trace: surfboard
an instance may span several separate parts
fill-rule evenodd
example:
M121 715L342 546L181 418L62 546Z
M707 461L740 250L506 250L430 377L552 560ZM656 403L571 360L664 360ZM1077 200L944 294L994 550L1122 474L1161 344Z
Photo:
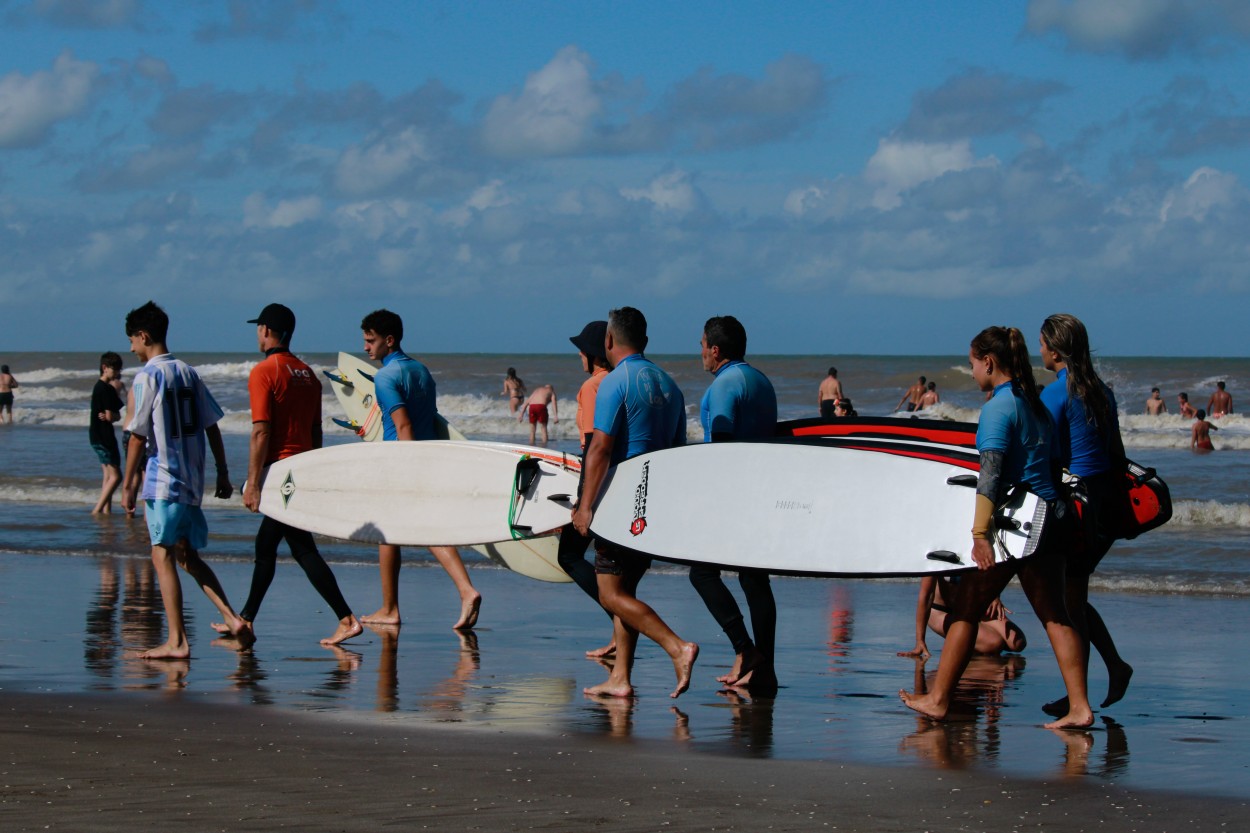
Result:
M892 418L853 417L831 419L818 418L794 420L778 423L776 434L780 437L813 437L929 444L946 451L934 451L940 456L953 454L956 447L970 449L975 454L977 424L913 417L908 419ZM1154 469L1126 459L1124 491L1113 510L1119 539L1130 540L1167 523L1172 516L1170 489ZM1081 499L1078 491L1077 500L1079 512Z
M333 421L367 441L380 441L382 437L381 413L375 402L373 376L378 371L374 365L347 352L339 352L336 368L324 372L348 419ZM473 547L476 551L498 565L531 578L552 583L567 583L573 581L558 564L558 537L545 537L502 543L494 543ZM441 416L437 414L435 432L439 439L462 441L468 439Z
M642 455L614 466L595 511L591 531L609 541L668 561L712 563L730 568L756 568L778 573L826 576L914 576L973 568L969 527L973 515L977 474L974 467L902 453L885 447L865 449L815 439L801 442L722 443L693 445ZM1034 551L1045 524L1045 503L1019 490L996 515L995 549L998 560L1027 557Z
M524 448L506 449L468 442L430 441L392 444L371 443L338 445L310 451L277 461L267 469L261 491L260 512L286 524L320 534L351 541L423 546L484 544L538 536L567 524L576 494L578 475L575 470L524 453Z

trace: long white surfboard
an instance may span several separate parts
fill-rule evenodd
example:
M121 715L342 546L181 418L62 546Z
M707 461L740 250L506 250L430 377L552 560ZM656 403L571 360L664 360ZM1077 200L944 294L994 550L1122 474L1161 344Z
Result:
M522 447L504 448L469 442L432 441L407 443L366 443L332 446L303 453L275 462L267 469L262 486L260 512L290 525L335 538L362 542L428 546L487 544L548 533L568 523L579 477L576 470L542 458L550 453L543 449L533 449L539 456L529 456Z
M338 401L345 411L346 419L338 423L367 441L380 441L382 437L382 415L375 401L373 377L377 370L375 366L347 352L339 352L337 368L325 373ZM493 543L474 547L476 551L503 567L531 578L554 583L565 583L573 581L558 564L558 536L545 536L517 541ZM436 429L441 439L462 440L467 438L439 415Z
M764 569L773 572L813 575L918 575L972 568L970 528L974 510L976 473L964 465L891 452L885 445L871 449L792 441L788 442L701 444L642 455L615 466L595 512L591 530L602 538L664 559ZM1045 502L1022 492L1000 514L995 550L999 561L1031 555L1045 523Z

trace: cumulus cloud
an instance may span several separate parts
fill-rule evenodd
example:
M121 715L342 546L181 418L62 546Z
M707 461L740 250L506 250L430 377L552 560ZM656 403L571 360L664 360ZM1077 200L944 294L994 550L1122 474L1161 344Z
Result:
M1048 98L1067 91L1067 86L1056 82L1032 80L978 68L973 68L948 79L938 87L922 90L914 95L911 111L900 131L903 136L928 141L943 141L1015 131L1028 127L1038 111Z
M148 188L159 185L169 178L193 171L200 154L201 145L197 142L151 146L134 152L119 161L102 164L85 169L75 176L74 183L81 191L98 193L115 192Z
M871 201L874 207L885 210L896 207L902 203L901 195L913 187L952 171L962 171L977 166L994 166L998 161L992 158L976 160L969 141L932 143L884 139L879 142L877 150L868 161L864 174L865 181L876 187Z
M383 192L398 183L410 180L433 161L434 156L426 136L414 127L409 127L396 134L375 136L362 143L349 146L339 158L334 174L334 183L337 191L350 196Z
M97 64L76 59L67 51L56 58L50 70L41 70L27 76L15 71L0 78L0 148L16 148L36 146L46 140L57 123L82 114L90 103L98 72Z
M503 157L550 156L567 154L582 149L593 126L593 119L604 108L591 76L592 66L589 56L577 47L569 46L559 51L547 65L528 76L519 94L499 96L490 106L482 124L482 141L489 150Z
M148 123L154 131L166 136L181 138L202 136L213 128L239 119L248 114L251 106L249 97L241 94L219 90L210 85L201 85L196 87L172 89L165 95Z
M1204 222L1211 212L1232 207L1247 200L1247 191L1235 175L1207 167L1202 167L1193 172L1182 185L1170 189L1164 198L1159 214L1160 222L1165 222L1187 219Z
M623 188L620 193L628 200L647 203L662 211L682 214L690 212L704 204L705 198L695 185L689 173L681 170L671 170L656 176L643 188Z
M1213 51L1224 42L1250 39L1250 8L1241 0L1030 0L1025 31L1038 36L1055 35L1062 39L1070 50L1100 53L1119 53L1132 60L1158 60L1174 53L1203 53Z
M243 226L250 228L289 228L320 217L323 209L322 199L314 195L290 199L281 199L271 206L263 194L253 192L243 202Z

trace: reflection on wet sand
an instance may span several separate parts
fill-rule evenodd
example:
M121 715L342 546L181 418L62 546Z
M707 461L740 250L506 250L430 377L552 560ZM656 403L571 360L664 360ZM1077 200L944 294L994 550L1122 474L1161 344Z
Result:
M398 690L397 651L400 625L378 625L365 623L365 627L379 637L379 655L377 661L376 701L375 710L379 712L395 712L398 708Z
M827 644L827 653L830 659L829 668L830 672L838 672L848 665L854 628L853 594L849 586L841 582L830 584L829 634Z
M84 665L90 673L105 680L96 687L109 689L117 671L117 658L128 650L134 651L161 639L163 610L151 562L145 559L106 556L98 559L99 585L94 597L88 605L84 635ZM169 681L168 669L153 668L143 669L144 663L124 663L123 676L128 679Z

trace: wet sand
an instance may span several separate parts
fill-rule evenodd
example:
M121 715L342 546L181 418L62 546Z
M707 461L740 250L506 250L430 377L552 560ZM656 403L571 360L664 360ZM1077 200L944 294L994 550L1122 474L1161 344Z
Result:
M0 710L5 828L102 829L198 819L196 829L352 829L390 821L405 829L660 829L933 829L1207 829L1240 826L1250 794L1250 675L1236 660L1243 606L1235 599L1109 595L1097 601L1138 672L1124 704L1101 712L1094 732L1051 733L1039 708L1062 688L1039 625L1026 614L1017 617L1033 642L1023 657L976 662L960 695L977 713L973 722L938 725L917 717L898 704L896 689L922 683L925 668L894 654L911 643L912 583L777 580L781 690L773 700L721 693L714 682L733 657L682 574L649 575L640 591L682 635L704 644L691 692L672 702L672 665L645 640L635 670L638 698L602 701L579 693L606 673L580 654L607 638L607 622L572 585L548 585L480 566L470 571L486 600L478 633L460 636L449 630L457 611L449 581L436 567L408 566L401 583L406 624L398 632L372 631L335 652L316 645L334 622L297 567L285 558L258 622L259 643L248 653L213 644L211 609L186 581L194 657L190 662L142 662L129 654L162 639L159 600L145 559L0 555L0 594L8 625L0 643ZM361 611L377 603L376 568L337 566L346 597ZM245 591L251 565L230 561L214 565L236 602ZM1100 697L1105 680L1096 660L1090 689ZM1028 609L1013 589L1007 606Z
M945 830L952 831L1055 830L1153 831L1239 829L1248 809L1245 802L1124 790L1097 784L1037 782L963 772L925 775L906 770L824 762L766 761L703 755L661 744L574 737L537 737L498 731L423 726L404 720L361 725L272 710L103 696L0 694L0 739L5 751L0 801L7 830L108 830L167 829L175 823L199 830L270 830L287 827L308 831L363 829L508 830Z

